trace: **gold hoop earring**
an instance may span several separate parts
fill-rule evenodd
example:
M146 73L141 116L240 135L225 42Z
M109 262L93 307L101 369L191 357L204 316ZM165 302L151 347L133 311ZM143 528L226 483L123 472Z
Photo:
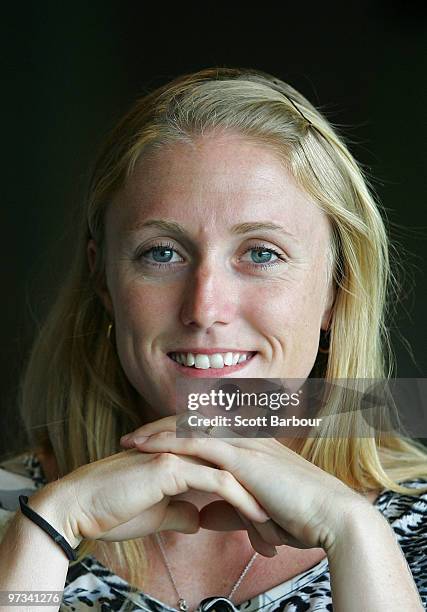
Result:
M110 322L108 326L106 336L109 341L110 341L112 326L113 328L113 322Z

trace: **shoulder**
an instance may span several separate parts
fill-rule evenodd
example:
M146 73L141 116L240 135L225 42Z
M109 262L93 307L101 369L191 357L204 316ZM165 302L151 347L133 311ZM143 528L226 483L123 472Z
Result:
M35 454L29 453L25 453L0 462L0 541L10 521L19 507L19 495L26 495L29 497L36 491L47 484L41 465Z
M426 554L427 538L427 477L420 477L411 480L401 481L399 484L414 490L414 494L404 494L389 490L384 491L375 501L375 505L387 520L393 529L402 548L410 545L423 547Z
M403 520L407 526L412 525L425 523L427 516L427 477L420 477L399 482L399 484L413 490L413 494L406 494L388 490L383 491L375 501L375 505L378 509L393 526Z
M427 491L421 492L427 488L427 478L420 478L404 481L398 483L419 492L415 495L398 493L388 490L383 492L376 501L375 505L388 521L394 533L412 574L424 606L427 608Z

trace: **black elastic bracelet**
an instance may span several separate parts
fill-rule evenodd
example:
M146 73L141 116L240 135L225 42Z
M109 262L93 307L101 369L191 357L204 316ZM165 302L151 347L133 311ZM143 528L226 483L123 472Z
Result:
M19 502L22 513L44 530L62 549L65 553L69 560L76 560L77 556L72 548L62 535L55 530L50 524L27 505L28 497L24 495L19 495Z

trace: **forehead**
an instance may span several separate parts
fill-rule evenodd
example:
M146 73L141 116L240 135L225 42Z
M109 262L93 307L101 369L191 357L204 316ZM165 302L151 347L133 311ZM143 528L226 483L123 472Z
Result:
M280 225L296 237L306 235L310 232L320 234L327 229L327 219L323 212L298 185L283 161L267 146L249 141L238 135L228 135L202 136L190 144L181 142L166 146L140 159L125 185L113 200L112 205L107 212L107 228L113 233L128 233L144 223L144 219L163 218L173 220L200 234L209 234L216 231L220 232L237 223L269 220Z

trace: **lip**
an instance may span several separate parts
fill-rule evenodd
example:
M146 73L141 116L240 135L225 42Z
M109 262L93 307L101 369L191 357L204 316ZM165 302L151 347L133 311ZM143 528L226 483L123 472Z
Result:
M202 354L206 354L225 353L229 352L238 353L248 353L252 352L254 353L257 351L252 351L247 349L243 349L229 348L218 347L218 348L205 349L199 348L175 348L166 352L171 353L183 353Z
M185 366L180 364L167 355L166 358L170 364L176 368L178 372L188 377L201 378L214 378L227 377L228 375L241 370L251 362L258 353L253 351L253 355L242 363L231 366L226 366L223 368L211 368L205 369ZM171 351L174 352L187 352L185 351ZM212 352L221 352L221 351L216 350ZM227 352L229 351L222 351Z

